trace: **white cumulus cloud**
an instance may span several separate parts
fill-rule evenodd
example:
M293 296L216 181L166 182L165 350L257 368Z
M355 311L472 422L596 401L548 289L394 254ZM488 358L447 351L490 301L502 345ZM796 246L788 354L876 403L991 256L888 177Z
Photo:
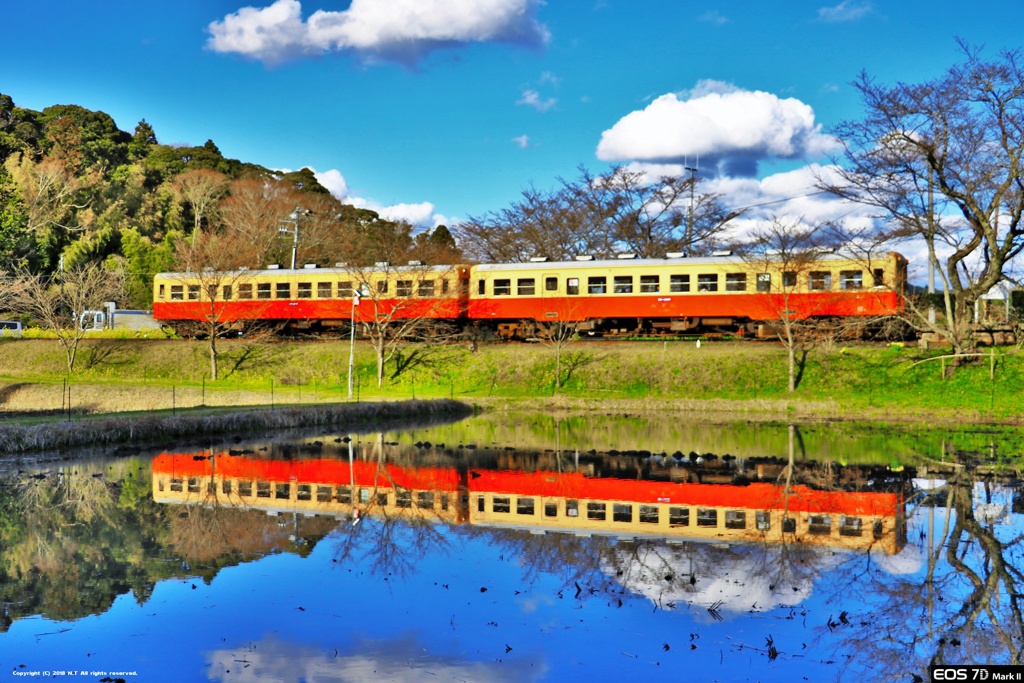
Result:
M835 141L822 131L810 106L794 98L782 98L767 92L742 90L726 83L708 80L699 82L694 89L681 95L670 93L658 97L643 109L629 113L603 133L597 149L597 157L607 161L638 161L661 162L687 160L692 163L699 158L702 167L718 174L748 176L755 175L759 161L769 159L794 159L819 157L833 148Z
M509 43L536 46L545 44L550 36L546 27L537 20L536 13L541 0L353 0L349 8L342 11L316 10L304 21L299 0L276 0L271 6L261 8L244 7L209 25L208 47L216 52L235 53L271 64L298 57L324 54L333 51L351 51L369 60L390 60L412 65L432 50L471 43L488 42Z
M401 203L390 205L368 198L352 195L344 176L336 168L321 172L311 169L319 182L330 191L333 196L345 203L360 208L368 209L376 212L383 218L390 220L403 220L418 228L431 228L443 224L450 224L449 218L436 212L434 204L430 202L410 203Z

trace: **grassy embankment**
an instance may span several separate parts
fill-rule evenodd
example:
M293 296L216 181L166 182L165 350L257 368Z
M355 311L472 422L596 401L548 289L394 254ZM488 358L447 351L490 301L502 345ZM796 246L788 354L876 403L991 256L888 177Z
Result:
M563 351L561 389L554 388L555 357L550 347L526 344L484 344L474 353L465 345L425 349L410 346L388 368L388 381L382 390L376 389L374 352L366 343L356 343L357 397L360 401L444 397L497 407L511 403L549 409L625 410L668 409L698 413L717 411L769 417L943 420L947 422L1022 422L1024 414L1020 390L1024 373L1024 354L1011 347L996 349L994 381L987 357L944 378L940 361L918 362L945 353L940 350L924 352L912 347L853 345L810 351L798 392L787 393L785 350L769 342L704 343L670 341L633 343L578 342ZM138 340L85 340L80 351L79 364L71 378L70 401L76 412L167 411L188 407L319 403L347 401L348 344L344 341L251 343L243 341L221 341L221 380L209 381L208 346L202 342ZM54 340L24 340L0 342L0 409L8 411L60 410L67 402L63 354Z

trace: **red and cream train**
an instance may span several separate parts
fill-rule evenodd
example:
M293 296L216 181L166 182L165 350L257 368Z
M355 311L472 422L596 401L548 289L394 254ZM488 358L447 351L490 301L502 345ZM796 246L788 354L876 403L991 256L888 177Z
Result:
M692 258L586 260L547 262L437 266L379 264L369 269L305 267L300 269L245 270L228 273L160 273L154 279L153 318L182 331L211 321L241 329L254 322L270 322L282 328L316 331L382 318L426 318L460 325L508 338L532 336L541 323L572 322L581 332L596 336L629 336L723 331L744 334L763 332L782 316L794 318L875 318L899 312L908 264L902 256L892 252L869 262L837 253L827 253L793 271L778 263L752 263L732 255Z

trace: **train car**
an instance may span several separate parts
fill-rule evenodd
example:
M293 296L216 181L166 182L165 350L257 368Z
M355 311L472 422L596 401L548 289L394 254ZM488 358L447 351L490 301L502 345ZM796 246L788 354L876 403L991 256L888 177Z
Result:
M468 317L506 339L534 335L540 323L561 321L575 323L582 332L603 336L722 331L744 334L760 331L784 315L799 319L849 317L868 318L892 315L900 310L908 262L895 252L867 263L846 255L827 252L810 264L802 263L798 270L789 270L780 263L754 263L735 256L692 258L589 260L476 265L472 267Z
M154 279L153 300L153 318L186 334L200 332L205 324L211 322L241 330L252 323L267 323L283 328L313 331L348 325L354 316L358 322L386 316L396 319L423 318L452 321L464 318L468 299L469 267L464 265L426 266L412 264L400 267L382 263L369 269L305 267L301 269L270 268L262 270L212 271L157 274Z

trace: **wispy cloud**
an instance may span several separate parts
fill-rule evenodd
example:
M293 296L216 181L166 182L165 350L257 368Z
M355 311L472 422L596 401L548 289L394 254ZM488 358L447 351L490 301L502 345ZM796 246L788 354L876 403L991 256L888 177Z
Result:
M522 97L515 103L518 105L523 105L532 107L538 111L543 112L548 110L555 106L557 99L553 97L543 99L541 95L538 91L531 89L523 90Z
M529 144L529 136L525 134L517 137L512 138L512 142L522 149L528 148Z
M304 21L299 0L278 0L264 8L244 7L209 25L208 48L217 52L238 54L270 64L303 57L315 56L337 51L355 54L370 62L385 60L413 65L431 51L473 43L506 43L536 46L545 44L549 38L548 29L535 18L540 0L352 0L350 7L342 11L316 10Z
M709 10L698 17L698 21L712 24L718 26L728 23L729 19L718 12L714 10Z
M865 0L844 0L837 5L828 7L823 7L818 9L818 18L826 22L834 23L854 21L863 17L873 11L872 3Z

